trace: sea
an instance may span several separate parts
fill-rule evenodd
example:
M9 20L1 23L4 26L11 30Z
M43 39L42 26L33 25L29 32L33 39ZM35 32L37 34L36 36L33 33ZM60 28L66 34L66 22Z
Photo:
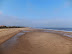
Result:
M47 29L54 30L65 31L72 32L72 28L44 28L42 29Z
M60 34L64 36L66 36L72 38L72 28L44 28L40 27L42 28L35 28L38 29L48 29L45 31L42 32L48 32ZM50 30L51 30L51 31L50 32ZM61 32L58 32L59 31Z

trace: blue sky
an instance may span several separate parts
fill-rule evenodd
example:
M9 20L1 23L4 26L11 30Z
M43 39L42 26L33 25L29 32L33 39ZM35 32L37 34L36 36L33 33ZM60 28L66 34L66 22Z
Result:
M10 25L23 26L38 27L72 27L72 1L70 0L0 0L0 25Z

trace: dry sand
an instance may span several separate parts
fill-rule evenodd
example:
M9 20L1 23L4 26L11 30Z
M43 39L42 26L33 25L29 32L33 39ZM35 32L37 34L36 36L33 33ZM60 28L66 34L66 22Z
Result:
M0 54L72 54L72 41L63 37L60 35L46 32L41 32L40 30L36 30L32 29L33 30L29 29L31 30L27 29L30 31L33 31L31 32L27 32L23 35L19 37L18 36L17 43L15 44L9 45L12 44L6 41L5 43L4 43L0 45ZM22 33L24 33L23 31Z

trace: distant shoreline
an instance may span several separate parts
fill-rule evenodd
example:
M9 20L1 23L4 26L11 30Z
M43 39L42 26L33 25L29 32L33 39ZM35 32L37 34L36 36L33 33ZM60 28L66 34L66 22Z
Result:
M9 28L24 28L26 27L20 26L6 26L2 25L1 24L0 29Z

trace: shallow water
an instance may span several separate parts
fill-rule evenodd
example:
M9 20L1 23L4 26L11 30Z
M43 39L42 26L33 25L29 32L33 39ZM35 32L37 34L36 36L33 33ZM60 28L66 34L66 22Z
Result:
M23 31L19 33L14 36L8 40L4 43L0 45L1 46L6 48L7 45L9 47L12 46L17 43L18 43L18 41L19 37L20 37L26 33L24 32L31 32L29 31Z
M30 31L21 31L24 32L32 32Z
M15 35L15 36L9 39L9 40L2 44L0 46L4 48L13 46L14 44L18 43L18 41L19 37L25 34L26 33L21 32Z
M19 33L14 36L2 44L0 46L0 54L6 54L4 52L8 49L14 47L17 43L18 45L20 37L26 33L27 32L31 32L29 31L23 31Z

